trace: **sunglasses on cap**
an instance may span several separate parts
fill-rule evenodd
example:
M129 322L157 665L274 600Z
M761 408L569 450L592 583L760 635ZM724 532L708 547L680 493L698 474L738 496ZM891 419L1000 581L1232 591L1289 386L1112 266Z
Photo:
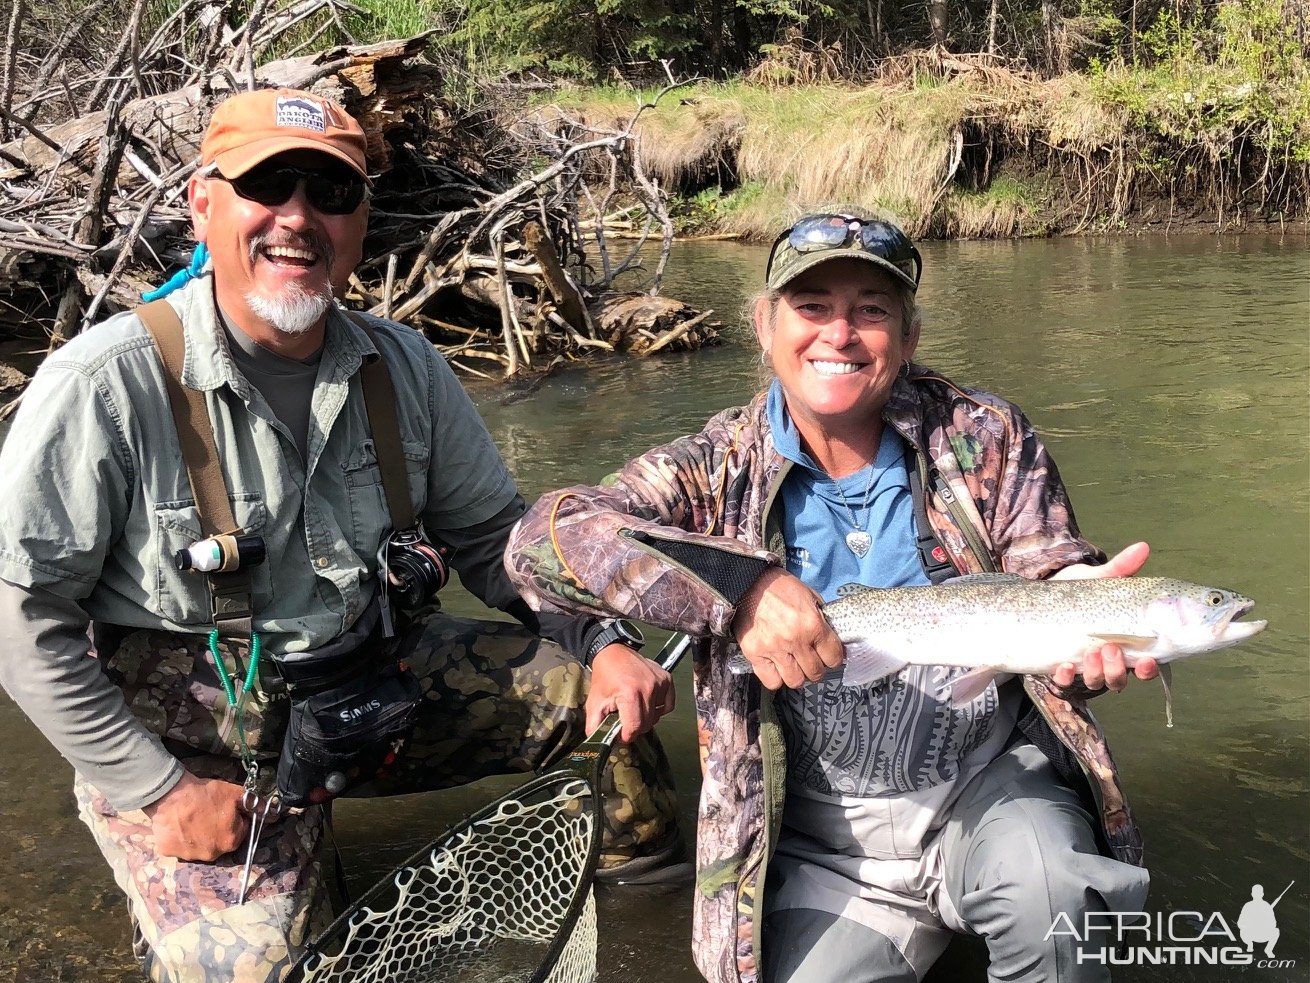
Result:
M307 201L316 210L324 214L345 215L353 213L361 204L366 196L367 186L363 179L345 167L322 170L308 170L294 166L273 164L269 166L258 166L237 177L229 178L215 170L210 176L224 181L230 185L238 196L267 207L276 207L285 204L294 194L298 185L303 181Z
M777 238L772 247L766 271L766 282L773 284L773 269L784 245L796 253L804 255L828 250L855 249L877 258L913 290L917 288L922 272L922 259L917 249L903 231L889 222L840 214L824 214L804 217ZM807 268L807 264L794 261L790 264Z

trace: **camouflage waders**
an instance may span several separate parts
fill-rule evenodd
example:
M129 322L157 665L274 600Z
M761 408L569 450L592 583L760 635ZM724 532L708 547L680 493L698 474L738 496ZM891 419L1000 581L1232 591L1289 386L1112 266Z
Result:
M79 779L74 783L80 811L127 897L134 924L134 950L149 978L164 983L218 980L253 983L275 980L293 963L305 941L326 926L331 916L320 853L322 810L314 806L265 827L256 852L247 904L237 905L245 848L207 864L158 856L148 819L140 812L118 814L93 787ZM432 608L422 612L398 652L422 683L426 695L409 748L391 775L351 794L374 796L441 789L496 774L531 771L554 762L582 738L588 673L555 644L537 638L518 625L452 618ZM224 697L202 637L143 631L128 635L106 665L135 715L182 757L186 768L197 776L244 780ZM675 856L680 848L671 775L660 743L648 734L630 746L616 746L603 781L606 820L601 867ZM286 719L286 690L270 665L246 713L246 736L270 782ZM235 645L222 648L231 671Z

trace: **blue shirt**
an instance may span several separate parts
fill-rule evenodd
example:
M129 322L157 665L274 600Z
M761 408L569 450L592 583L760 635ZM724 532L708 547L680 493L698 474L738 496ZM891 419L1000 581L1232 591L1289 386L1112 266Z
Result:
M835 600L839 588L851 582L878 588L930 584L918 557L912 499L905 460L906 443L894 430L885 427L874 463L841 479L831 479L801 446L800 435L786 408L780 383L775 380L768 395L767 411L777 451L796 465L785 478L781 490L783 508L782 529L787 546L786 569L828 601ZM869 533L873 546L861 559L846 546L845 535L857 527Z

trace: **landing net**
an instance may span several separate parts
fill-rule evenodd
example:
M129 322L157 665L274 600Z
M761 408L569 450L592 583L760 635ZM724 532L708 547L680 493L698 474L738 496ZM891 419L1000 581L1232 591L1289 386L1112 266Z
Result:
M598 846L596 801L590 782L575 775L552 773L514 792L514 799L498 801L408 860L328 929L289 978L314 983L454 983L523 983L528 980L555 983L589 983L596 977L596 910L590 882Z

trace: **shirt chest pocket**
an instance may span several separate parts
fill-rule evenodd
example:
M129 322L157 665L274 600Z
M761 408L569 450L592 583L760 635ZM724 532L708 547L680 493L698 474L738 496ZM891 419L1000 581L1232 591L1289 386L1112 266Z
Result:
M373 440L364 440L342 465L350 508L350 527L347 531L352 548L373 570L376 554L385 534L394 527L382 482L382 474ZM417 514L426 507L426 484L429 454L427 446L405 440L402 445L406 474L412 504Z
M193 570L179 571L175 559L177 552L203 539L199 511L193 501L159 503L155 508L155 533L159 543L154 595L160 613L173 623L193 625L213 623L208 579L205 574ZM254 493L241 493L230 498L234 519L247 535L265 535L267 512L262 496ZM267 560L250 566L253 605L256 614L272 602L272 578Z

